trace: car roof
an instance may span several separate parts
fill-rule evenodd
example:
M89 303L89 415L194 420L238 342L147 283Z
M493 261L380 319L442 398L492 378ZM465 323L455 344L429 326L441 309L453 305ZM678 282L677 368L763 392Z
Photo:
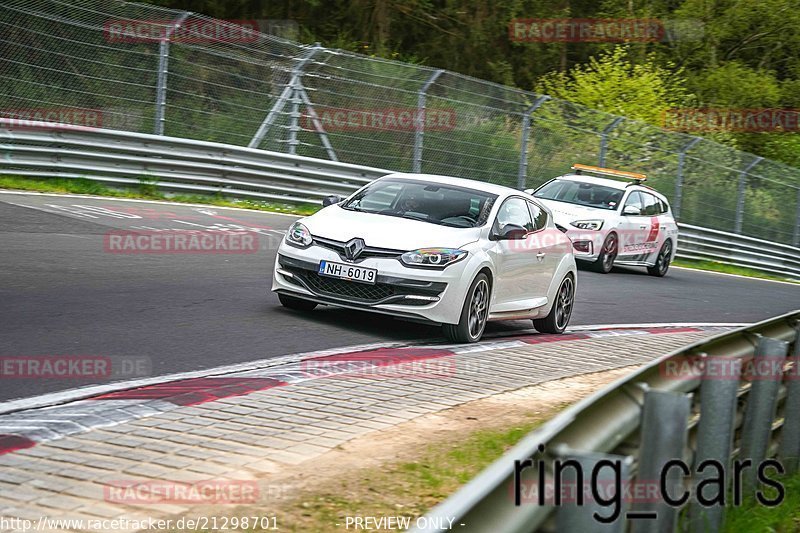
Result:
M400 179L419 180L434 183L457 186L489 193L501 196L505 196L513 194L524 194L519 191L510 187L469 179L438 175L428 174L402 173L393 173L382 177L381 179Z
M639 183L628 181L623 181L586 175L569 174L567 175L559 176L555 179L561 179L571 181L590 183L609 187L624 191L629 189L634 190L641 190L655 195L660 199L667 202L666 197L651 187Z

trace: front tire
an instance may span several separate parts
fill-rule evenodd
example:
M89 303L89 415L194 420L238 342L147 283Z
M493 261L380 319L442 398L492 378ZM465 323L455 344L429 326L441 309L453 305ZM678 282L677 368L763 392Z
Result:
M616 234L612 233L606 237L600 253L596 261L591 264L592 270L597 272L606 274L611 271L618 252L618 240Z
M488 277L481 272L475 279L467 292L458 324L443 324L442 329L445 336L451 341L459 343L474 343L480 339L484 331L488 315L490 296L490 289Z
M541 333L561 334L565 331L569 322L574 304L575 290L575 283L572 275L567 275L562 282L556 296L556 300L547 316L542 319L533 319L534 328Z
M310 311L316 308L318 304L312 301L293 297L279 292L278 297L280 302L283 306L293 310L304 311Z
M655 265L646 269L651 276L660 277L664 277L669 269L672 252L672 244L670 239L667 239L659 252Z

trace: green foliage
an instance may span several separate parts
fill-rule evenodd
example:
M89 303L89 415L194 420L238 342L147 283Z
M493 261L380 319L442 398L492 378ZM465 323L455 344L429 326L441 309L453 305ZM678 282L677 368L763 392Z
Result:
M536 88L537 92L583 105L602 111L643 121L656 125L661 125L664 114L668 109L686 105L690 98L684 86L683 71L670 65L660 66L652 55L641 63L635 63L630 56L628 48L620 46L591 59L587 64L575 66L569 73L557 72L543 76Z

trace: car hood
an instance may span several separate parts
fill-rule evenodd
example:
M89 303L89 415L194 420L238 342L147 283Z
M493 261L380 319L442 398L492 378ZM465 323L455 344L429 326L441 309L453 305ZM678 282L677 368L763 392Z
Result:
M543 204L552 212L556 223L566 227L570 222L578 220L600 219L605 220L616 217L616 211L582 206L579 205L538 198L536 199Z
M429 247L443 247L458 248L479 239L481 228L455 228L396 217L344 210L337 205L331 205L300 221L308 228L312 235L344 242L357 237L364 239L366 246L407 251Z

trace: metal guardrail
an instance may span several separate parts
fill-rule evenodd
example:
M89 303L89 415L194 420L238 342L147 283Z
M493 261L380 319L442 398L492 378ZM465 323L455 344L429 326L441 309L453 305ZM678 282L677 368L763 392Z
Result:
M349 194L378 177L388 174L387 170L212 142L112 130L87 128L31 122L21 127L16 120L0 118L0 170L14 175L89 179L113 185L132 186L149 183L167 191L209 194L220 193L226 196L296 203L318 203L323 197L333 194Z
M0 170L18 175L47 177L84 178L113 185L132 186L147 184L172 192L211 194L218 193L234 197L294 203L319 203L323 197L333 194L347 195L374 179L392 172L388 170L212 142L104 129L95 129L61 125L29 123L23 126L13 119L0 118ZM754 269L778 276L800 279L800 248L682 223L677 252L680 258L714 261Z
M778 276L800 280L800 248L745 236L686 224L679 224L680 228L677 252L677 257L693 260L710 261L756 270Z
M718 531L724 519L725 506L702 507L693 496L680 508L653 501L633 503L632 508L635 512L657 512L657 518L628 520L624 511L613 524L605 525L593 520L592 513L601 509L595 501L579 507L572 502L557 507L526 500L515 506L515 462L533 458L533 466L522 471L520 483L537 483L540 465L544 465L545 479L552 480L552 459L574 459L588 470L602 460L620 460L624 481L648 483L670 458L682 459L690 467L690 474L670 487L694 488L699 479L707 479L707 470L698 475L698 465L711 458L729 466L732 459L750 459L756 466L769 457L778 457L788 474L797 473L800 454L800 375L796 367L800 358L800 311L794 312L693 344L664 357L569 408L533 432L448 499L431 510L419 523L431 526L413 531L445 531L450 519L459 531L526 532L541 530L576 531L625 531L630 524L632 531L674 531L678 519L693 532ZM764 374L748 383L722 377L718 373L749 361L781 364ZM693 357L700 357L706 366L688 379L677 379L664 369L679 368ZM751 490L758 485L753 468L743 472L743 486ZM726 477L728 487L732 477L729 470ZM601 517L610 513L600 510Z

